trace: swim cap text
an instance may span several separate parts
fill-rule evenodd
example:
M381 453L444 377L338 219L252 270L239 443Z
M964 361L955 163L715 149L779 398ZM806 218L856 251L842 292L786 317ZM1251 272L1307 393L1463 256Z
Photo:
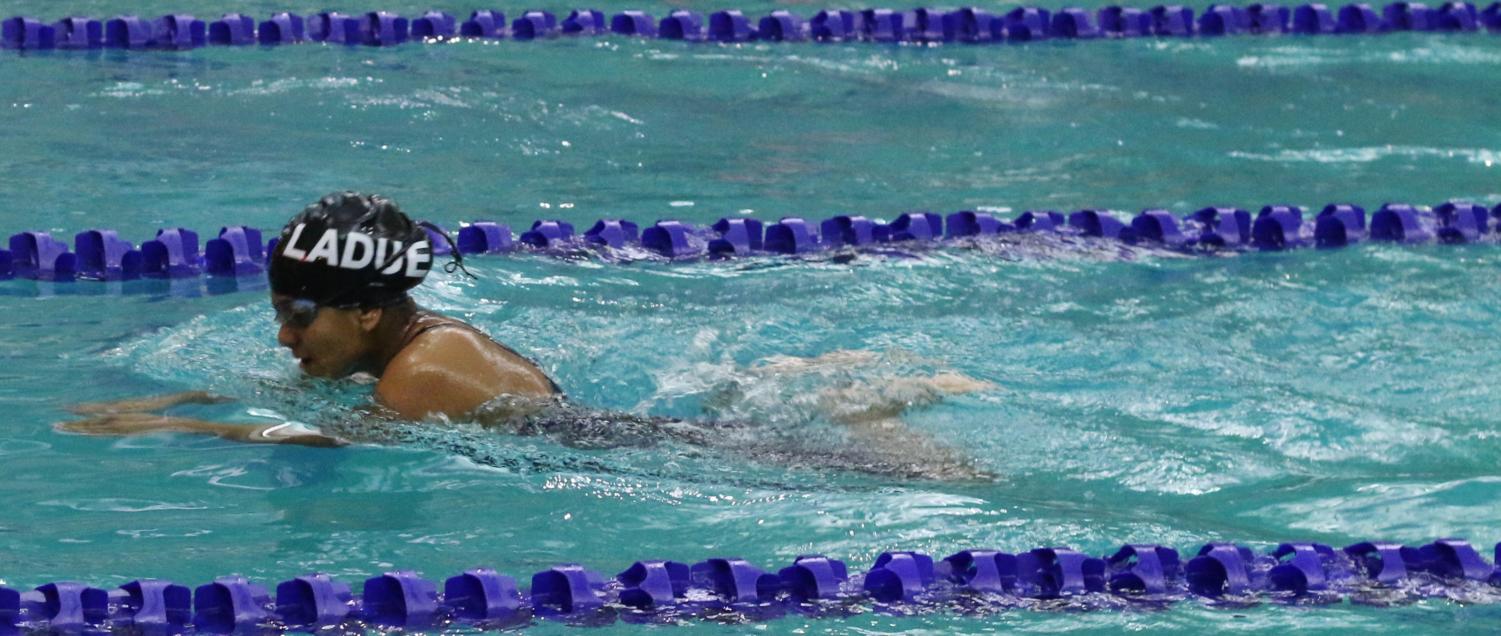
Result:
M429 241L419 241L404 250L405 244L401 241L372 237L360 232L347 232L341 236L337 229L326 229L313 244L311 248L306 248L302 238L306 225L298 224L293 229L281 256L302 262L323 262L330 266L353 270L361 270L376 266L384 266L380 273L384 275L403 274L408 277L422 278L431 267L431 253Z

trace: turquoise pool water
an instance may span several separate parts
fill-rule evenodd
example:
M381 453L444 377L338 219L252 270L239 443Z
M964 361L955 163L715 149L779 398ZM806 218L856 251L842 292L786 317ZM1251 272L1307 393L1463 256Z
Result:
M231 572L272 583L315 569L355 582L395 566L440 578L481 563L522 578L561 561L580 561L611 575L638 559L739 555L769 567L815 551L865 567L882 550L1022 549L1061 544L1096 553L1147 540L1189 549L1209 540L1350 542L1468 536L1488 553L1501 524L1494 323L1501 301L1496 247L1390 247L1185 259L1143 252L947 251L913 259L861 258L850 264L773 262L614 265L536 257L474 259L475 282L437 275L417 294L423 303L470 320L539 361L579 403L636 413L755 420L791 438L793 468L690 447L589 451L458 428L421 445L327 450L246 446L180 435L109 441L54 433L67 404L197 387L240 400L180 412L239 422L333 418L361 400L358 386L305 386L275 343L262 289L216 294L130 285L0 283L0 403L9 423L0 439L0 580L18 589L65 577L110 586L144 575L197 583ZM1122 41L987 47L699 46L620 39L450 44L379 50L314 46L179 53L0 55L0 229L72 232L102 225L140 242L158 226L244 223L271 229L326 190L353 188L389 193L413 213L446 224L483 217L521 226L535 218L711 221L723 215L892 215L909 209L1167 207L1181 213L1209 204L1438 202L1453 196L1496 203L1501 37L1397 35L1380 37ZM1208 608L1189 602L1167 611L783 619L757 628L771 633L933 633L1002 631L1493 631L1501 605L1429 601L1405 608ZM822 421L811 395L857 383L943 371L964 372L998 387L907 414L909 426L957 448L997 476L992 483L945 484L803 469L841 435ZM0 15L191 11L206 17L224 6L200 2L0 3ZM870 350L870 360L793 376L757 372L762 359ZM258 17L281 7L244 2Z

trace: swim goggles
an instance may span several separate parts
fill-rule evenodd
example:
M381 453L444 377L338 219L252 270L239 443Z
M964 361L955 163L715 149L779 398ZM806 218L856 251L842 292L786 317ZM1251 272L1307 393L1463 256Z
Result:
M284 303L275 303L273 306L277 323L283 325L290 325L296 328L305 329L311 325L316 319L320 306L317 302L307 299L298 298Z
M322 303L307 298L296 298L284 303L273 303L276 321L280 324L288 324L300 329L306 329L316 320L319 310L325 307L337 309L349 309L358 307L368 309L388 307L406 300L406 295L397 296L379 303L337 302L347 294L340 294Z

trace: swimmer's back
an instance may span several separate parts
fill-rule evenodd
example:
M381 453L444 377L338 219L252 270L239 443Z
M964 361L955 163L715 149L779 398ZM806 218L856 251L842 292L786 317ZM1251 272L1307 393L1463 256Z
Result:
M377 401L405 419L420 420L439 414L454 419L466 417L498 396L549 397L562 393L556 385L536 364L464 322L419 308L405 330L399 351L385 367L375 391Z

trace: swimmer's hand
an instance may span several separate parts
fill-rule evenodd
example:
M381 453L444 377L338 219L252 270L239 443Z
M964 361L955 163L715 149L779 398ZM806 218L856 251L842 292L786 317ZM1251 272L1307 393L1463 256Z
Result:
M67 410L80 415L94 415L114 413L142 413L160 411L175 406L186 404L215 404L233 401L233 398L216 395L205 391L186 391L171 394L106 402L82 403L69 406Z
M166 432L192 433L214 435L228 440L252 443L278 443L320 447L333 447L347 445L345 441L304 429L285 425L263 426L249 426L135 412L101 414L75 421L57 423L53 428L60 432L94 436L127 436Z
M945 396L987 391L998 388L996 384L953 372L945 372L926 377L895 378L874 382L860 382L844 387L822 390L818 396L818 407L833 421L845 424L854 424L894 419L909 409L932 404L942 400Z
M835 350L812 358L783 355L773 355L763 359L749 370L762 374L782 374L810 372L856 366L867 366L873 364L878 358L877 352L866 350Z

